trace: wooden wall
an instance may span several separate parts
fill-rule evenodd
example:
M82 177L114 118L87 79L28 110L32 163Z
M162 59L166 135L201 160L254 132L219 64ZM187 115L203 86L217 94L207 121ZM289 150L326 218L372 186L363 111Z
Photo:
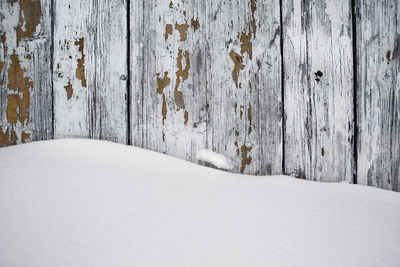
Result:
M400 191L400 3L396 0L316 0L312 1L276 0L185 1L177 0L1 0L0 49L0 146L54 138L77 137L103 139L142 147L193 161L198 150L207 147L227 155L235 164L236 172L260 175L285 173L299 178L320 181L346 181Z

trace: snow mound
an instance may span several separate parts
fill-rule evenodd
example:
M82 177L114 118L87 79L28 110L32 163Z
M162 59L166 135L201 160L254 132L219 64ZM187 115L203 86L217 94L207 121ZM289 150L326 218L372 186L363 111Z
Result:
M201 149L201 150L197 152L196 157L197 160L209 163L216 167L220 169L231 170L234 168L234 167L231 161L225 156L221 154L211 151L213 150L205 149Z
M316 183L283 176L258 177L234 174L200 166L158 153L137 148L100 141L80 140L58 140L38 142L0 149L0 266L116 266L120 267L127 266L400 266L400 194L370 187L340 183Z

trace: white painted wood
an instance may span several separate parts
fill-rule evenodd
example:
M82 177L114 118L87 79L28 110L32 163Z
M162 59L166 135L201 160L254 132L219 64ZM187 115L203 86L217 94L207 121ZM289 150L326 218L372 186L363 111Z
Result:
M127 8L125 0L110 0L104 1L88 0L55 0L54 63L54 108L55 138L72 137L83 137L110 140L122 143L127 143L127 79L122 78L127 76Z
M131 1L131 65L131 124L132 144L189 160L195 161L196 152L206 146L206 66L205 62L206 54L206 42L205 3L201 1L169 1L153 0L144 2L140 1Z
M50 12L51 0L21 0L19 1L0 1L0 127L0 147L19 143L52 138L52 105L50 56L51 52L51 19Z
M400 60L400 3L395 0L380 1L360 0L357 3L357 14L356 18L357 26L357 108L359 133L357 142L358 164L358 183L396 191L400 191Z
M280 30L280 14L279 1L272 0L266 1L245 1L241 0L227 1L217 1L207 0L207 37L208 45L207 66L207 101L209 105L208 124L208 146L213 150L229 157L235 163L235 171L248 174L282 174L282 142L281 75Z
M353 70L351 5L350 1L337 1L333 0L315 1L306 1L284 0L283 5L284 90L285 130L285 173L304 179L322 181L352 181L354 166L353 155L353 134L354 130L353 109Z

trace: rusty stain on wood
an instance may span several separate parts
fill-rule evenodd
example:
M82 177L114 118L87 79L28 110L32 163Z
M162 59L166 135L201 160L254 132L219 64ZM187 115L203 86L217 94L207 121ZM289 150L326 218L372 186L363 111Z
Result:
M67 98L68 100L71 99L71 98L73 94L73 88L70 80L69 80L67 85L65 86L64 87L67 93Z
M186 24L177 24L177 22L175 25L175 29L179 31L180 35L180 41L186 41L187 39L187 32L189 25L185 23Z
M85 63L84 44L84 38L82 37L83 38L79 38L79 40L74 42L75 45L78 46L78 50L81 54L81 57L77 59L76 78L80 79L81 81L82 86L85 87L87 86L86 82L85 71Z
M158 94L162 94L165 87L166 88L170 83L170 78L168 76L168 71L164 72L164 77L162 78L160 77L160 73L157 73L157 92Z
M235 83L237 89L238 87L239 89L238 79L240 70L243 70L244 68L243 62L243 58L233 50L230 51L229 55L234 64L234 67L232 73L232 77Z

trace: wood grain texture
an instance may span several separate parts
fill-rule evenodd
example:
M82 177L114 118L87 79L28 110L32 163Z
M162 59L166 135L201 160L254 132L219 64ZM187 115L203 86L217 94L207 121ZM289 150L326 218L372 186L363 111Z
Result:
M127 78L127 48L127 5L125 0L108 0L104 1L96 0L69 0L65 1L57 0L55 4L54 65L54 108L55 138L70 137L82 137L109 140L127 144L128 131L127 114Z
M168 1L154 0L145 2L136 0L131 2L131 43L130 47L131 51L131 124L132 143L134 145L193 161L198 150L206 146L206 120L207 116L206 97L206 66L205 62L206 52L206 38L205 3L201 1Z
M357 142L358 164L358 183L399 191L400 167L400 3L395 0L375 1L359 0L356 7L357 43L357 58L358 62L357 69L357 118L359 133Z
M235 171L248 174L282 174L282 118L281 85L280 20L280 14L279 1L272 0L264 1L249 0L217 1L207 0L207 39L208 43L207 66L207 100L209 107L207 131L208 139L208 147L231 158L236 167Z
M285 128L285 173L304 179L322 181L352 181L354 166L353 155L353 134L354 130L353 109L353 67L351 6L350 1L337 1L333 0L315 1L305 1L283 0L283 24L284 76Z
M52 98L50 57L51 45L51 19L50 12L51 0L20 0L18 1L0 1L0 8L0 109L0 147L37 140L50 139L52 135Z

